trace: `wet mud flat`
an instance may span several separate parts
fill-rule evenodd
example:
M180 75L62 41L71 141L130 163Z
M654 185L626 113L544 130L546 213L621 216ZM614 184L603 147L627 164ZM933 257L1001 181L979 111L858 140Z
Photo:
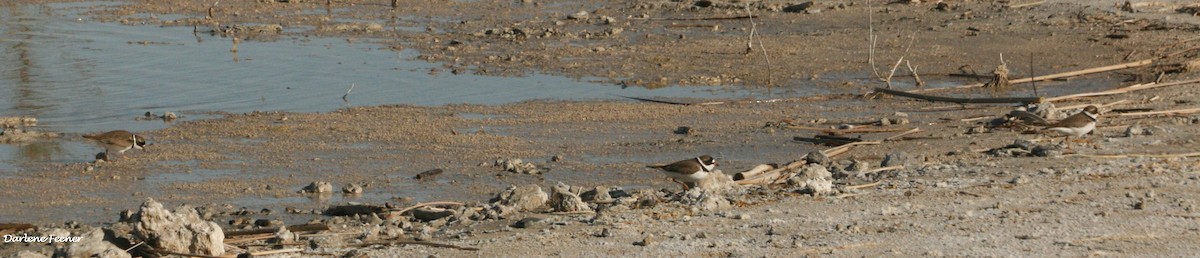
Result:
M1169 256L1196 253L1193 243L1200 237L1196 206L1197 159L1175 155L1196 152L1197 115L1124 116L1132 110L1166 110L1196 107L1197 89L1188 85L1056 103L1059 107L1109 103L1090 144L1073 143L1074 150L1031 156L1016 139L1053 147L1060 140L990 123L1013 109L1010 105L972 105L936 104L900 98L844 94L765 103L737 103L722 105L675 105L628 101L535 101L495 106L468 105L355 107L327 113L256 112L182 123L166 129L144 132L157 142L152 151L132 153L115 162L94 164L39 164L3 181L0 213L43 227L23 232L81 234L99 226L117 232L129 232L107 224L121 217L122 210L147 211L138 205L152 198L170 208L183 203L200 207L200 217L230 232L310 222L330 226L334 235L302 237L301 248L286 255L313 256L384 256L397 253L445 256L609 255L699 255L980 256L1011 254L1035 256L1130 255ZM831 128L850 124L867 128L922 128L902 140L858 147L830 161L810 166L830 187L818 193L805 181L762 187L738 187L716 194L698 191L684 192L645 165L683 159L703 153L717 156L725 173L739 172L762 163L786 164L822 147L792 140L816 133L803 127ZM1058 33L1078 32L1075 39L1037 43L1066 48L1088 45L1088 49L1046 59L1088 68L1117 62L1120 48L1153 49L1163 41L1140 41L1139 37L1090 39L1076 25L1108 22L1098 17L1047 24ZM416 214L324 216L326 208L352 202L399 207L430 201L460 201L463 205L428 211L446 216L420 217ZM508 184L543 188L548 207L524 207L502 192ZM296 193L312 181L363 185L362 195ZM1102 78L1116 85L1148 80L1168 67L1149 66ZM514 173L494 165L497 159L519 158L547 171L537 175ZM1187 23L1171 23L1168 31L1146 30L1147 38L1178 39L1196 36ZM4 254L32 250L48 254L55 244L4 244ZM393 239L454 244L481 250L462 250L424 245L386 245ZM885 5L896 12L938 12L936 4ZM905 155L904 169L864 172ZM983 10L1000 13L986 4L967 2L950 11ZM444 171L433 180L419 181L411 177L434 168ZM1051 2L1047 10L1094 10ZM1172 81L1196 76L1187 70L1169 73ZM717 13L705 8L680 7L667 11ZM654 66L650 73L672 74L682 71ZM242 246L254 252L288 245ZM841 89L860 90L859 83L844 83ZM86 217L101 218L81 223L60 223ZM422 195L448 187L452 194ZM596 197L604 187L612 201ZM874 140L891 134L860 134ZM1083 88L1068 81L1055 87ZM837 13L837 5L817 13ZM987 49L988 44L963 44ZM984 14L980 19L1006 16Z
M48 165L33 176L6 179L3 193L11 199L2 210L14 217L26 217L46 230L61 228L80 233L116 221L123 209L139 210L138 204L151 197L168 208L184 203L198 208L206 221L213 221L228 232L312 223L329 226L333 236L312 235L299 240L305 247L290 254L306 256L361 254L377 256L397 252L458 256L488 255L689 254L699 255L800 253L822 255L956 254L986 255L1018 249L1025 254L1058 254L1131 253L1165 255L1188 253L1197 235L1195 203L1199 163L1194 158L1136 156L1195 152L1200 116L1136 117L1106 116L1089 143L1074 143L1073 149L1042 157L1010 150L1017 139L1054 147L1062 138L1041 137L1003 126L978 132L987 122L966 119L984 116L1001 117L1013 107L998 105L981 108L935 107L901 98L865 99L849 96L833 100L706 106L683 106L636 102L533 102L499 106L458 105L441 107L388 106L348 109L324 114L252 113L187 123L147 134L157 141L154 151L136 152L111 163ZM787 163L823 147L792 141L793 136L811 136L815 132L798 128L883 120L909 120L908 124L866 128L922 128L905 140L857 147L819 167L833 187L819 194L790 183L766 187L744 186L723 190L725 204L709 204L699 191L683 192L658 172L643 166L713 152L729 175L766 162ZM464 205L404 214L366 212L340 216L322 215L348 204L392 210L434 200L460 202ZM1144 91L1141 96L1171 96L1132 105L1165 110L1198 94L1193 87ZM544 203L525 208L508 193L507 185L541 188ZM536 175L515 173L493 165L496 159L519 158L549 171ZM386 247L397 238L481 249L476 251L410 244ZM297 193L311 181L332 182L331 195ZM105 223L62 224L30 215L53 214L66 221L92 216ZM904 169L864 172L886 165L898 152L907 158ZM4 250L50 250L54 245L13 243ZM363 184L363 194L350 198L340 193L343 184ZM453 188L455 195L416 196L423 188ZM572 196L584 206L555 206L552 195ZM445 170L430 181L411 177L432 167ZM1108 103L1133 95L1074 103ZM608 190L610 200L596 199L597 188ZM155 182L157 177L198 179ZM675 133L683 124L691 128L686 135ZM892 134L863 134L869 140ZM852 113L839 121L827 118ZM270 250L247 245L250 251Z

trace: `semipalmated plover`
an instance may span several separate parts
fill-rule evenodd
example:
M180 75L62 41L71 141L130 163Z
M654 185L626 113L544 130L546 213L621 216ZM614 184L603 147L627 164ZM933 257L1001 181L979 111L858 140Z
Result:
M683 185L685 190L689 188L689 184L694 184L709 176L710 172L718 165L714 158L708 155L703 155L696 158L678 161L667 165L649 165L648 168L655 168L661 170L674 181Z
M1097 107L1089 105L1083 109L1083 111L1051 124L1047 125L1043 131L1055 132L1065 137L1063 142L1066 143L1071 136L1080 137L1094 130L1098 121L1099 111ZM1068 143L1068 148L1070 147Z
M136 135L128 131L119 130L99 134L89 135L83 135L84 138L93 140L105 148L105 153L104 160L109 161L110 157L110 152L122 153L131 149L138 149L145 150L143 148L146 144L145 138Z

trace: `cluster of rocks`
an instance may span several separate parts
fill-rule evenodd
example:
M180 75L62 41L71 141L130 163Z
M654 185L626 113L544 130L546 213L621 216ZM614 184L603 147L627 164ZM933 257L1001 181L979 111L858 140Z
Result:
M216 223L202 219L197 210L189 206L181 206L172 211L165 209L162 204L148 198L137 211L125 211L120 221L104 228L96 228L69 222L66 228L44 227L38 229L30 235L45 236L72 236L68 244L55 246L51 254L55 257L97 257L114 258L140 256L145 257L156 257L171 253L177 253L212 256L220 256L225 255L224 232ZM24 251L19 257L47 257L47 254L31 251Z
M0 144L20 144L32 142L40 139L55 138L59 136L57 133L42 132L26 129L29 127L33 127L37 126L37 119L30 117L0 117Z
M872 169L872 163L866 161L851 159L834 161L819 151L813 151L805 156L804 160L805 164L798 166L793 170L788 172L791 176L786 180L787 190L792 192L816 196L833 195L843 193L848 190L838 186L847 184L850 180L875 181L917 169L921 157L913 157L902 151L898 151L887 154L879 164L879 168L900 166L904 168L880 171ZM838 184L834 182L843 182Z

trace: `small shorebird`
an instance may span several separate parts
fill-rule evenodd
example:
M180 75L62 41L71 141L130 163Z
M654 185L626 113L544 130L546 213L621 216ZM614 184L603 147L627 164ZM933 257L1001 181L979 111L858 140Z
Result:
M670 177L672 181L679 183L683 186L685 190L689 189L688 184L694 184L708 177L710 173L718 165L714 158L708 155L703 155L696 158L678 161L667 165L649 165L648 168L653 168L662 170L664 174Z
M145 150L143 148L146 144L145 138L136 135L128 131L119 130L99 134L87 135L83 135L83 137L94 141L105 148L105 152L104 161L110 161L110 152L122 153L131 149Z
M1089 105L1083 109L1083 111L1051 124L1047 125L1043 132L1053 132L1065 136L1063 143L1067 144L1067 148L1070 148L1068 141L1071 136L1080 137L1094 130L1098 121L1099 112L1097 107Z

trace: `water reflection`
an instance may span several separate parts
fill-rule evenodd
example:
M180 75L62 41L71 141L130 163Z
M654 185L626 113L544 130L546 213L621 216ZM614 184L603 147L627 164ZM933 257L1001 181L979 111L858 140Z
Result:
M56 157L65 152L65 150L60 141L48 140L40 140L32 143L19 145L17 153L18 159L28 161L52 161L54 157Z

